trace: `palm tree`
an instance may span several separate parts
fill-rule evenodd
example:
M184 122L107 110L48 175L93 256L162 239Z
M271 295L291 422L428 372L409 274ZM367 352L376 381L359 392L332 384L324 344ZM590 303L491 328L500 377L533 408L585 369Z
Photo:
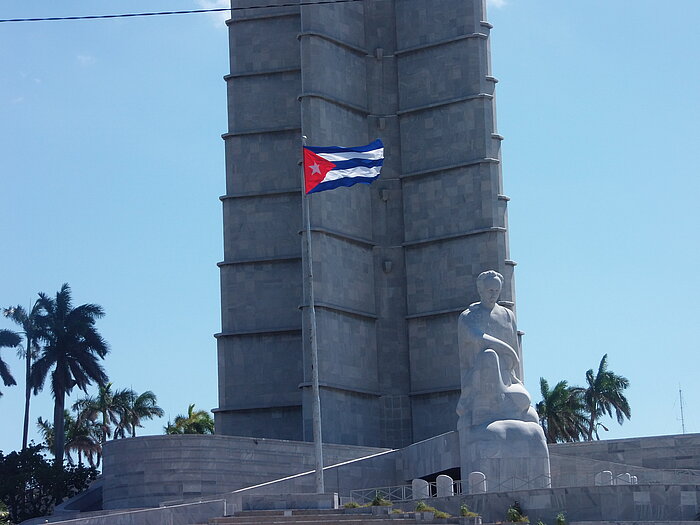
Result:
M559 381L551 391L548 383L544 378L540 378L540 385L542 401L536 404L536 409L548 443L581 441L587 434L588 420L586 416L586 408L583 398L584 390L580 387L569 387L567 381Z
M100 386L97 396L87 396L78 400L73 404L72 409L78 413L78 420L82 422L88 421L96 424L99 428L99 440L101 445L104 445L108 438L113 436L112 427L119 427L121 421L124 417L129 405L129 399L134 396L133 391L124 389L114 392L112 390L112 383Z
M37 299L28 313L21 305L4 309L4 315L22 327L22 334L25 340L25 347L20 356L25 359L25 401L23 427L22 450L27 447L29 426L30 410L30 403L32 387L30 380L31 368L33 360L37 357L39 350L39 341L41 337L41 331L38 323L41 312L41 308Z
M101 385L107 383L107 376L99 360L104 358L108 351L107 344L95 328L95 321L104 315L103 309L98 305L88 303L72 308L70 287L65 283L53 299L40 292L39 304L43 311L39 323L42 330L42 339L45 343L40 356L35 362L31 374L31 380L35 394L42 389L47 376L51 374L51 387L54 400L54 422L55 434L54 453L57 466L63 465L64 449L64 416L65 398L75 386L87 393L87 388L93 381Z
M67 426L65 446L64 447L65 452L70 462L70 453L75 452L77 456L79 466L82 466L82 460L83 456L87 458L88 464L93 467L99 467L102 453L102 447L99 441L100 430L98 426L91 422L87 421L80 421L76 419L71 424Z
M99 440L99 430L98 426L88 421L80 421L76 419L66 410L64 413L64 453L70 465L74 464L71 453L75 451L78 461L78 465L82 465L82 459L84 455L87 458L89 465L95 467L99 466L102 450ZM54 431L54 426L50 422L39 417L37 421L37 427L44 440L48 449L53 450L55 446Z
M0 347L15 347L19 345L21 341L20 336L15 332L5 329L0 329ZM17 384L7 365L0 356L0 376L5 386L12 386ZM0 392L0 396L2 396L2 392Z
M44 442L47 449L53 451L55 447L54 446L54 426L48 420L44 420L41 416L38 417L36 425L39 432L42 437ZM68 411L64 411L64 416L69 416Z
M589 416L589 425L586 433L588 441L592 441L594 433L597 440L599 439L597 427L602 425L598 420L605 415L612 417L614 411L618 423L623 424L625 418L630 419L631 411L628 401L624 395L624 390L629 387L629 380L607 369L607 353L601 360L596 375L592 368L586 372L587 387L584 392L584 400Z
M202 410L194 411L194 404L189 404L187 416L181 415L176 416L174 423L168 423L164 430L166 434L214 434L214 421L209 412Z
M142 427L141 421L147 419L151 419L155 417L162 417L164 413L163 409L157 405L157 399L155 394L151 391L147 391L137 396L133 390L129 390L130 394L127 400L127 405L120 421L115 430L115 437L126 437L127 433L131 433L131 437L136 437L136 427Z

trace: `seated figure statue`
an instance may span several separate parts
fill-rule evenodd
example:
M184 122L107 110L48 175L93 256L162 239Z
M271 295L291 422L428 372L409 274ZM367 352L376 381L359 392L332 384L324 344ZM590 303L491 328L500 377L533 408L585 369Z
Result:
M461 396L457 407L462 479L466 479L471 472L483 472L489 490L548 487L550 470L547 444L536 412L531 405L531 399L522 382L522 362L514 313L497 303L503 284L503 275L491 270L480 274L477 279L477 288L481 301L473 304L459 316L458 334L461 375Z

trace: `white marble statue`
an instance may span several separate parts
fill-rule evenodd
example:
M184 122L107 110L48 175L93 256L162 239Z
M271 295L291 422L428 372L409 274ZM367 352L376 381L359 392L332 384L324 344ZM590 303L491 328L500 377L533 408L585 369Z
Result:
M459 316L458 333L462 393L457 407L460 444L462 479L466 479L471 472L484 472L490 490L518 488L536 488L549 486L549 457L545 438L536 412L531 405L531 398L522 383L522 362L514 313L497 303L503 284L503 276L490 269L477 277L477 288L481 301L472 305Z

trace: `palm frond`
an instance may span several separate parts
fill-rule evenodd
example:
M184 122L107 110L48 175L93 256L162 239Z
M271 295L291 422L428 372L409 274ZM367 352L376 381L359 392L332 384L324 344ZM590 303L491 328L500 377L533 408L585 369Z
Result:
M18 346L21 342L21 336L17 333L11 330L7 329L0 329L0 347L5 347L12 348Z

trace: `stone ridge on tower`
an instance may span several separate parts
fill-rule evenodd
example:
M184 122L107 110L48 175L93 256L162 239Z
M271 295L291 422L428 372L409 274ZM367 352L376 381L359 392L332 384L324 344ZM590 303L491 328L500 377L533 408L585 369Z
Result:
M215 411L217 434L311 440L310 350L304 300L300 166L302 133L311 145L357 146L381 137L385 145L385 160L380 178L370 186L362 185L318 193L311 197L311 222L324 442L398 448L456 428L460 381L456 327L458 314L478 298L474 283L479 272L493 268L505 276L501 305L514 307L513 262L509 260L506 202L502 189L499 136L496 130L494 99L495 80L490 71L489 32L483 0L369 0L346 3L234 10L229 24L231 73L225 77L228 90L228 131L224 136L226 152L226 194L222 197L224 221L224 259L221 263L222 330L218 338L219 407ZM253 0L232 0L234 9L259 4ZM269 0L265 3L289 4L289 0Z

